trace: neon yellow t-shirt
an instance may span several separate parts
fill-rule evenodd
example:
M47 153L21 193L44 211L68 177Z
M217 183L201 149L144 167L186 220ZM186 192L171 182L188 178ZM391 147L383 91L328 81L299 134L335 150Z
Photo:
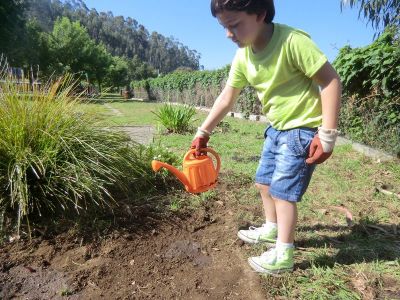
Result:
M238 49L231 66L227 84L235 88L242 88L249 84L254 87L262 104L262 110L273 127L278 130L285 130L298 127L317 127L322 125L322 111L319 87L315 84L311 78L327 61L326 57L305 32L285 25L274 23L274 31L271 39L267 46L260 52L254 53L250 46Z

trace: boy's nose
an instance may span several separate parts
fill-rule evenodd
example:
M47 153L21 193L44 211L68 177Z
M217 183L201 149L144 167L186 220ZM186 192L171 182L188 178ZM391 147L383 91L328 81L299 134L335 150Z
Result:
M234 34L232 33L233 32L228 29L226 29L226 34L227 38L228 38L232 39L234 36Z

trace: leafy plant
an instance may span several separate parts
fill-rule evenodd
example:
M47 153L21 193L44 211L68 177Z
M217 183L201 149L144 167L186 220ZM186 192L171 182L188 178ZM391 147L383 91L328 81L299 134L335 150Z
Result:
M349 96L354 95L361 97L365 97L372 94L388 97L400 97L400 42L398 29L394 28L388 28L378 39L368 46L354 49L348 46L341 49L338 56L333 63L342 80L345 95Z
M343 132L348 135L351 139L365 143L378 148L384 149L400 156L400 42L398 28L388 28L378 39L368 46L353 49L348 46L342 48L333 64L341 78L343 86L343 93L342 106L339 123Z
M193 122L193 118L196 113L196 109L192 106L186 105L175 105L168 103L166 103L160 107L157 112L153 112L157 117L159 121L168 131L172 133L184 133L190 130L191 124Z

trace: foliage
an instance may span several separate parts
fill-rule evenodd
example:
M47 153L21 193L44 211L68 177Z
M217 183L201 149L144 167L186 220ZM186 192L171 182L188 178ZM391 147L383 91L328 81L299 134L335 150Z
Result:
M200 54L194 50L190 49L172 37L167 38L156 32L149 34L148 30L134 19L129 17L115 16L110 12L97 12L96 9L88 9L83 0L69 0L65 1L53 0L29 0L30 7L27 13L27 18L31 20L36 19L44 32L50 32L56 20L63 16L68 18L73 21L79 21L82 26L86 28L91 38L98 44L104 44L107 50L112 56L125 57L130 60L137 56L141 62L145 62L162 73L167 73L172 71L179 67L188 67L192 69L199 69L199 64Z
M25 28L24 12L26 5L23 1L11 0L1 0L0 5L0 54L13 54L13 56L20 56L20 46L22 46L21 39L21 28Z
M334 65L342 79L344 90L347 95L352 95L356 94L361 97L365 97L373 91L377 94L387 97L393 97L400 96L400 40L398 36L398 32L393 28L389 28L375 41L372 44L365 47L352 49L351 47L347 46L341 49L339 55L335 60Z
M131 80L143 80L147 78L151 78L157 76L155 71L150 65L145 62L141 61L136 55L133 59L128 59L125 57L113 57L112 62L109 67L105 76L104 81L104 85L111 87L130 87Z
M78 109L77 100L69 97L73 92L74 85L71 79L61 80L32 93L22 91L6 79L0 94L0 129L2 133L0 140L0 213L5 211L16 219L18 229L23 218L61 214L65 211L75 211L79 213L91 209L112 207L116 203L113 197L114 192L138 192L142 189L149 190L160 178L151 171L150 164L151 160L157 153L158 149L147 149L132 143L126 134L105 129L97 124L93 116L81 113ZM167 160L173 160L173 156L168 156L163 152Z
M131 80L141 80L149 78L152 78L157 76L156 72L153 67L152 67L146 62L141 61L137 55L136 55L131 59L126 59L128 70L128 78Z
M341 0L341 9L345 5L349 3L351 7L358 6L359 8L359 18L362 14L364 18L368 20L377 31L380 32L386 28L391 26L400 27L400 0Z
M0 55L6 56L13 67L21 67L25 69L25 74L31 74L33 68L35 78L40 69L40 76L48 77L52 74L63 74L67 72L80 73L92 82L97 81L100 90L103 83L107 86L119 87L128 85L130 81L155 77L159 74L164 74L179 68L198 69L200 56L195 50L191 50L172 37L168 38L154 31L151 36L145 27L132 18L114 17L111 12L105 13L99 13L94 9L89 10L83 1L79 0L70 1L46 0L29 0L25 1L5 0L0 5Z
M152 112L157 116L158 121L169 131L167 132L176 133L184 133L190 130L191 125L193 121L192 119L196 113L196 109L192 106L186 105L175 105L168 103L163 104L156 112Z
M219 94L229 72L230 66L228 65L220 69L212 71L193 71L181 69L163 76L156 78L139 81L133 81L131 84L132 88L137 90L144 89L151 95L159 93L161 91L165 93L168 92L178 92L182 93L188 90L193 96L196 89L201 89L206 93L214 90L216 94ZM243 90L238 100L237 107L247 118L251 113L260 114L260 103L253 87L246 87ZM188 102L190 104L199 104L196 98ZM200 101L200 105L205 105L204 101Z
M97 80L100 86L102 79L105 75L111 63L111 56L106 50L104 46L100 44L96 44L89 36L85 28L81 26L79 22L71 22L68 18L64 17L57 20L54 25L52 33L48 35L48 49L51 59L49 68L49 72L58 74L71 73L80 73L87 74L88 78Z
M342 48L334 63L334 65L342 80L344 101L340 117L341 129L353 139L400 154L400 52L398 31L392 28L387 28L383 34L373 43L365 47L352 49L348 46Z
M104 79L104 83L108 86L112 86L117 87L126 86L128 85L130 81L128 75L128 65L126 59L125 59L121 57L113 57L106 76Z
M46 70L49 65L51 57L48 47L48 36L41 29L36 20L28 20L25 25L23 34L21 38L23 45L20 49L21 53L20 55L9 55L14 59L10 60L13 66L22 66L27 68L31 66L36 70L41 67Z
M222 80L226 78L229 71L229 66L225 66L227 67L217 70L213 71L176 71L160 77L143 81L135 81L131 83L133 88L149 86L150 89L160 89L165 91L169 90L180 91L193 89L198 84L205 88L213 86L220 86L222 81Z

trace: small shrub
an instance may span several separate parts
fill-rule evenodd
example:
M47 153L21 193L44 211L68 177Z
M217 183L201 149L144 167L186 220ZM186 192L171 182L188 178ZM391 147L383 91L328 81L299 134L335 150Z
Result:
M191 123L194 121L193 118L196 113L196 109L192 106L186 105L173 105L169 103L166 103L161 106L157 112L153 112L157 117L159 122L167 129L169 133L184 133L190 131L191 127Z
M22 220L29 217L43 218L45 216L55 216L66 211L78 213L97 208L106 209L118 203L113 196L122 192L127 193L144 191L148 193L151 188L160 183L160 175L151 171L151 161L153 157L162 154L167 162L175 158L166 151L153 147L145 147L132 142L125 133L105 129L96 123L96 117L80 112L79 98L72 98L74 84L69 80L61 80L40 90L32 91L22 91L6 77L0 95L0 221L4 220L4 214L10 216L19 231Z

